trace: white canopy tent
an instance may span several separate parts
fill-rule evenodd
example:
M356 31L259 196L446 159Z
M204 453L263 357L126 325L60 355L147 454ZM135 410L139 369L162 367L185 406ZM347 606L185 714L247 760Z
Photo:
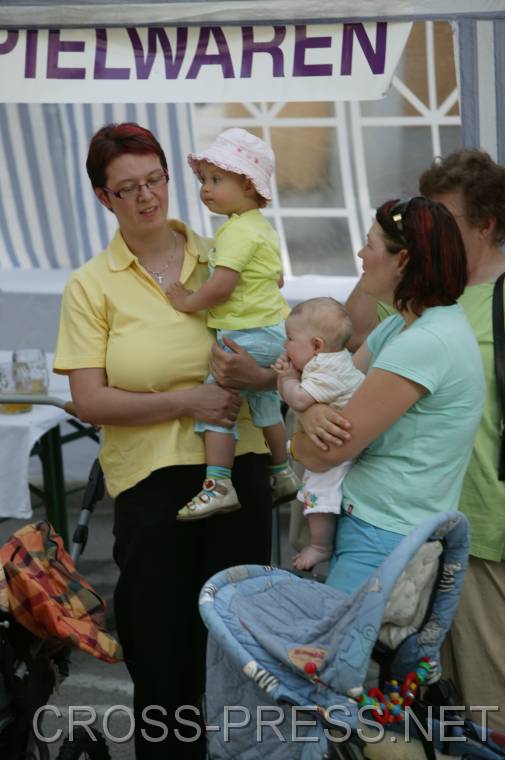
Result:
M105 243L113 221L93 202L80 159L85 153L88 138L97 124L119 119L138 120L154 128L169 152L177 193L171 200L171 213L185 218L194 225L202 224L195 187L180 158L193 148L193 134L187 108L179 104L137 105L130 103L122 106L77 104L53 105L51 101L62 82L47 81L44 85L51 94L42 104L0 105L0 170L4 199L0 201L0 267L45 267L75 266L91 256ZM363 21L410 21L424 19L448 19L457 25L461 116L464 145L486 149L497 160L505 164L505 0L399 0L380 2L372 0L228 0L224 1L160 0L156 2L134 2L130 0L83 0L76 2L41 0L2 0L0 7L0 30L117 27L227 25L322 24ZM0 59L8 60L7 31L0 31ZM9 86L5 75L0 84L0 104L7 99L1 94ZM328 82L328 100L339 99ZM273 99L266 84L264 100Z
M132 0L82 0L78 3L61 0L2 0L0 7L0 29L110 27L120 26L223 25L294 23L310 24L355 21L405 21L443 19L457 22L459 33L459 56L463 126L465 144L485 147L501 161L505 161L505 0L369 0L223 0L215 2L207 0L157 0L153 2L136 2Z
M0 7L0 30L129 26L226 25L293 23L317 24L352 21L446 19L457 22L463 144L485 148L498 160L505 163L505 0L405 0L379 3L375 0L228 0L219 2L178 0L151 2L88 0L72 3L56 0L2 0ZM74 266L97 250L97 240L82 227L87 220L85 200L74 212L81 223L78 230L72 229L68 206L70 197L85 198L86 192L80 185L82 177L76 167L63 167L78 191L70 194L57 180L51 183L51 176L58 175L61 161L74 162L74 155L82 155L93 107L79 106L53 109L46 105L2 110L0 117L1 145L5 156L4 168L14 180L13 201L19 208L19 217L14 222L5 209L0 208L0 227L4 251L10 251L9 257L4 256L3 265L9 260L12 266ZM165 136L162 122L169 122L178 191L173 209L193 223L198 222L198 212L193 201L194 189L187 177L177 175L178 151L191 148L191 130L184 107L171 105L168 109L148 108L146 113L129 104L124 118L137 118L154 126L161 120L161 137ZM40 233L44 239L45 256L33 253L33 246L25 244L19 254L15 253L16 225L25 237L30 234L30 219L25 219L26 205L19 203L28 172L34 184L32 217L38 220ZM67 245L66 257L57 257L51 239L51 226L45 216L42 176L48 178L49 192L61 204L62 214L59 220ZM97 224L101 243L108 232L106 216L87 208L88 217ZM103 120L117 118L113 108L103 107ZM57 139L70 146L63 156L59 155ZM0 86L0 103L6 84L5 79ZM45 158L50 167L40 167L41 157ZM59 82L47 82L54 92ZM338 99L330 91L327 99ZM26 159L15 160L22 152ZM0 35L0 54L4 52ZM265 101L270 97L265 87Z
M392 20L447 19L475 18L480 19L505 17L504 3L500 0L414 0L310 0L175 0L138 1L132 0L84 0L73 2L54 0L2 0L0 11L0 28L43 27L66 27L146 25L195 24L194 25L291 22L313 23L326 21L371 20L383 19Z

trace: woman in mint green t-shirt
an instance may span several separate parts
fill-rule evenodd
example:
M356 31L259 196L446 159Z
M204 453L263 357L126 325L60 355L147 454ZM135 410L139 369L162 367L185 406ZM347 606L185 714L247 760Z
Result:
M335 550L327 582L349 592L358 587L395 547L403 537L437 511L457 510L462 482L481 415L484 396L482 364L476 339L457 300L467 283L466 257L461 236L452 215L441 205L420 197L401 203L390 201L380 207L359 256L364 264L360 289L375 299L394 304L397 311L375 329L354 356L354 363L368 376L341 413L352 424L352 435L339 446L332 443L324 451L304 432L297 433L292 446L294 455L309 469L322 472L343 461L358 458L344 481L342 515L337 524ZM326 419L335 413L317 404L302 416L301 422L314 430L318 414Z

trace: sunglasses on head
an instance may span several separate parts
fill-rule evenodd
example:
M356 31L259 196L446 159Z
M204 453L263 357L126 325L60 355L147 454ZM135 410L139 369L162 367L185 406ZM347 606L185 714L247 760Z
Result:
M415 200L423 198L422 196L414 196L405 201L401 201L396 204L391 211L392 220L394 221L397 228L400 233L404 236L404 227L403 223L407 216L410 205Z

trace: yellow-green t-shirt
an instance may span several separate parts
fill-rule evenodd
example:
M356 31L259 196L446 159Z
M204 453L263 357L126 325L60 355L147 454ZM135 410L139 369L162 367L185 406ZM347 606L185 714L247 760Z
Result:
M64 292L59 332L53 371L64 374L79 368L105 368L109 385L133 392L155 392L187 389L202 383L208 373L208 357L215 335L207 328L205 312L186 314L175 311L163 291L139 264L137 257L129 250L118 230L107 248L72 274ZM150 425L104 425L100 459L110 494L114 496L131 487L157 469L172 465L205 463L205 454L202 439L194 430L194 418L181 417L174 420ZM187 237L180 280L189 288L198 289L207 279L207 253L212 241L198 236L180 222L172 221L171 226ZM239 419L240 437L236 454L248 452L265 453L266 449L261 432L251 422L247 403L243 402Z
M494 364L492 320L492 298L494 283L489 283L467 286L459 301L476 336L483 364L486 394L481 422L476 435L470 461L463 482L459 508L469 518L471 530L471 543L470 552L473 556L493 561L505 561L505 482L498 480L498 463L500 447L500 424L501 416ZM394 311L393 307L380 304L378 310L379 319L382 320Z
M237 330L270 326L276 324L286 317L289 309L278 287L278 282L282 272L280 249L278 235L271 225L256 208L240 215L234 214L216 231L215 248L209 252L209 259L212 269L219 265L241 273L234 291L226 301L209 310L208 325L216 329Z
M468 286L459 300L476 336L483 362L486 390L485 402L481 423L476 436L473 451L463 484L460 505L460 509L469 517L471 528L471 554L484 559L496 561L505 560L505 482L498 480L498 466L500 446L500 427L501 413L494 364L492 320L492 299L494 283L483 283L478 285Z

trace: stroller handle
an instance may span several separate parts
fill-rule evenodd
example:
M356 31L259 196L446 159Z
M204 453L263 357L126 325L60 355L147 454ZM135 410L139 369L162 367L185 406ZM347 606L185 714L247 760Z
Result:
M18 394L0 393L0 404L4 404L23 403L37 405L46 405L55 406L63 410L69 414L77 418L78 416L74 405L72 401L66 401L57 397L45 395L46 394Z

